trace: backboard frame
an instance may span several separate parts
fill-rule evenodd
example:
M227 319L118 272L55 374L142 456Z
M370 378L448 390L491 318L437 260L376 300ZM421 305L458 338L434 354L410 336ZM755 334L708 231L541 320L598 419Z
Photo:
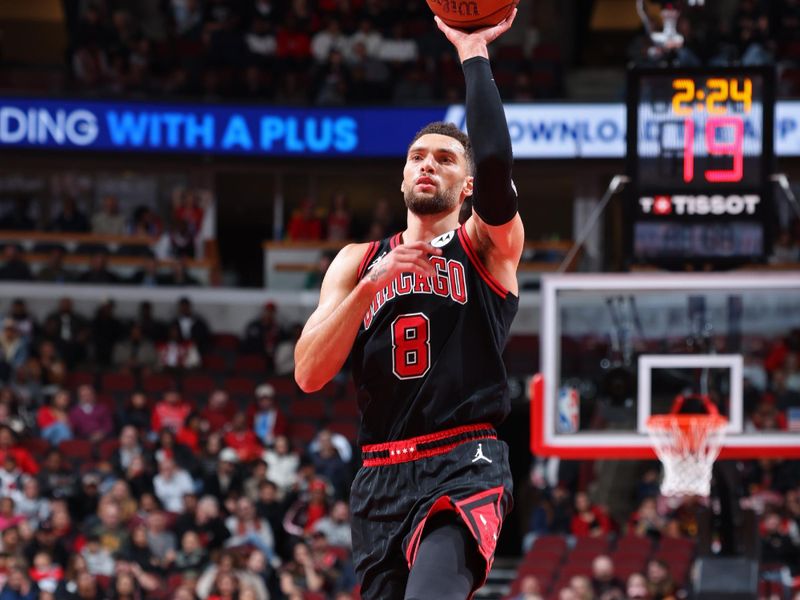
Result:
M650 291L717 291L751 289L800 289L800 272L771 273L759 272L737 272L733 273L695 273L683 274L661 273L611 274L561 274L543 275L541 282L541 373L534 376L530 384L531 404L531 449L535 455L560 457L570 459L657 459L647 434L611 432L556 434L556 409L560 352L559 318L557 296L560 291L599 291L619 294L633 290ZM718 459L737 459L759 457L800 458L800 433L748 433L728 435Z

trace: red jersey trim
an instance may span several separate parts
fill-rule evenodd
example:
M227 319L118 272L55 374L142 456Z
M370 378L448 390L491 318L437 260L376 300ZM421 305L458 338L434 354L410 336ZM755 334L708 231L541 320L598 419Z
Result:
M393 236L392 237L390 241L390 248L393 249L401 243L402 239L402 232L399 232Z
M474 424L455 428L403 440L378 444L366 445L362 447L363 467L382 466L403 463L443 454L464 443L479 439L497 439L497 434L490 424Z
M370 262L377 252L379 247L380 243L376 241L371 241L369 246L359 266L357 273L357 279L359 280L363 277Z
M466 232L463 226L457 230L462 246L467 254L470 261L476 269L479 275L494 292L505 299L508 295L509 291L493 277L479 258L472 245Z

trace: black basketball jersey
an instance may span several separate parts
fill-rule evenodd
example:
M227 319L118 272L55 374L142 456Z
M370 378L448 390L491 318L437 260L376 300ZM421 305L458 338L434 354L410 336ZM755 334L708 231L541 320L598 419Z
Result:
M376 295L361 324L351 355L361 417L359 443L370 444L400 440L474 423L500 424L510 411L506 372L502 357L511 323L518 309L518 298L496 281L481 262L470 242L465 229L461 228L436 237L431 244L442 249L442 255L429 258L436 268L436 277L428 278L404 272ZM380 258L402 242L400 233L390 238L371 243L359 267L357 279L363 278Z

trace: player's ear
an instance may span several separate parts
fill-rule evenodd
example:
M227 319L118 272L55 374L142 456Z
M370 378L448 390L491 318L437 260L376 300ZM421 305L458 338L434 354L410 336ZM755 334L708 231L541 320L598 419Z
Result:
M474 176L466 176L463 184L462 191L466 197L472 196L473 192Z
M400 191L404 194L405 192L405 188L404 190L405 184L405 180L401 181Z

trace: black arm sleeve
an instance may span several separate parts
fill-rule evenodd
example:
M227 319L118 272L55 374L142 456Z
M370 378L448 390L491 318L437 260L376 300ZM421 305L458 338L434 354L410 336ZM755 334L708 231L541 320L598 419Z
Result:
M517 194L511 179L513 157L510 137L501 99L493 78L489 61L482 57L466 59L462 66L466 85L466 121L475 161L474 182L472 200L474 209L483 221L490 225L502 225L513 219L517 212L518 203Z

